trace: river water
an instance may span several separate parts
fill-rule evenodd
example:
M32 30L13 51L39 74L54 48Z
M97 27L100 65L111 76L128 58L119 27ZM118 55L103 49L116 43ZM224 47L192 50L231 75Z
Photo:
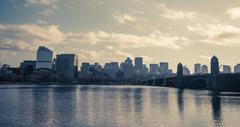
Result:
M0 85L0 126L3 127L82 127L204 127L213 126L240 127L240 93L217 93L208 91L186 90L182 90L171 88L166 88L146 86L91 86L69 85L68 86L52 85L41 86L37 85Z

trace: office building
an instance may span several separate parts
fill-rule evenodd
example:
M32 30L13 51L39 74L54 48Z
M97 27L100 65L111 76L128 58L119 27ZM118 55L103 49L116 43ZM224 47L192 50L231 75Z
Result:
M183 75L190 75L190 71L188 67L187 66L183 66Z
M159 69L158 64L150 64L150 74L153 75L158 75L159 73Z
M219 65L218 58L215 56L214 55L211 59L211 75L213 76L217 76L219 73Z
M201 72L203 74L207 74L208 72L208 66L206 65L202 65Z
M197 74L201 74L201 64L197 63L195 64L194 65L194 73Z
M124 78L126 79L130 79L134 74L134 67L131 59L128 57L125 61L125 62L121 64L121 68L124 74Z
M234 73L240 73L240 64L238 64L234 66Z
M161 75L164 75L169 73L169 69L168 62L160 62L160 66L159 70Z
M103 69L104 74L105 73L113 79L116 79L117 77L117 72L120 70L118 62L112 62L110 63L106 63Z
M143 73L144 75L148 74L148 68L146 64L143 64Z
M141 57L136 57L135 60L135 71L136 75L142 75L143 73L143 58Z
M88 79L90 74L90 64L88 63L82 63L81 70L81 78Z
M40 46L37 51L37 55L36 58L37 56L36 60L37 58L36 63L36 69L52 69L52 59L53 53L50 49L46 48L48 47Z
M23 61L20 65L20 75L24 77L24 79L28 79L32 74L33 76L34 71L36 67L36 61L33 61L29 60L27 61Z
M228 65L223 65L223 73L231 73L231 67Z
M74 54L59 54L61 55L57 55L56 62L56 71L57 73L60 77L61 78L68 80L72 80L76 78L78 73L78 56Z

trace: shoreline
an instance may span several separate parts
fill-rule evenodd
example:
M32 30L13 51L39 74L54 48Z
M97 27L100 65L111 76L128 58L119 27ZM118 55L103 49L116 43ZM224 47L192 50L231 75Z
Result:
M181 88L166 86L149 85L141 84L92 84L94 83L90 84L83 84L76 82L72 83L74 82L36 82L38 83L34 82L0 82L0 86L7 85L37 85L42 86L53 85L57 85L61 86L62 85L67 86L65 85L73 86L71 85L82 86L138 86L155 87L168 88L172 88L182 90L189 90L204 91L204 90L212 92L240 92L240 91L228 90L216 90L200 89L185 88Z

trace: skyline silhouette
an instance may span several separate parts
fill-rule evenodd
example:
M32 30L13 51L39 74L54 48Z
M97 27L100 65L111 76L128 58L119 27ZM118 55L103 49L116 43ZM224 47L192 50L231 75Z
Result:
M169 61L170 67L176 70L176 65L180 62L189 66L190 70L193 70L193 66L197 61L201 61L201 63L209 66L209 59L213 54L217 55L223 64L232 66L240 62L240 57L235 56L239 53L239 37L240 33L239 22L240 2L232 0L228 1L220 0L204 1L193 1L185 0L179 1L175 0L171 1L165 0L160 1L152 0L136 0L130 1L124 0L120 1L104 0L71 0L67 1L57 0L6 0L0 2L0 57L1 63L6 63L16 67L22 60L29 59L35 59L35 52L38 46L44 45L55 51L56 54L65 53L73 53L79 55L79 63L86 62L93 63L97 61L102 64L107 62L114 61L120 62L127 57L131 57L144 56L146 64L155 63L162 61Z

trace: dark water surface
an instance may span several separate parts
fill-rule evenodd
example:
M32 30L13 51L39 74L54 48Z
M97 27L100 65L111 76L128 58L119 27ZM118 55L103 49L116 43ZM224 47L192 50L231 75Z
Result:
M240 126L240 93L215 93L207 91L181 90L170 88L135 86L67 86L51 85L47 86L27 85L2 85L0 88L0 126L3 127L82 127L202 127L215 126L238 127Z

